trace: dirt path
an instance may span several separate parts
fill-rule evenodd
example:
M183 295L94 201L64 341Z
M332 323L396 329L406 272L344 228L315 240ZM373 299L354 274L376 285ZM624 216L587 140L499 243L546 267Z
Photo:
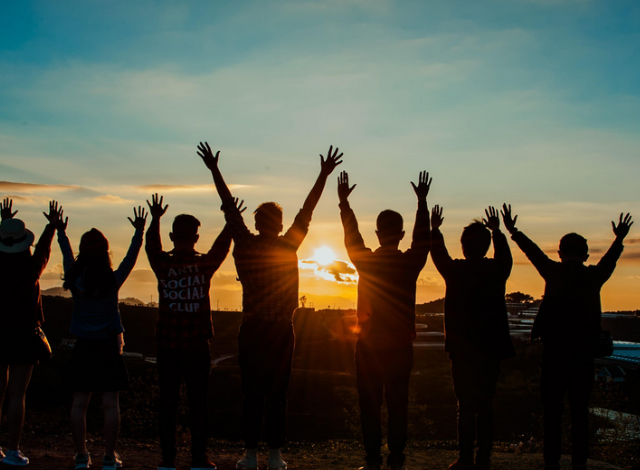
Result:
M285 455L290 470L325 470L329 469L344 470L357 470L362 464L362 450L358 444L339 442L315 444L293 444ZM72 470L74 452L71 438L54 436L50 437L25 436L21 448L31 462L27 468L33 470ZM160 459L159 447L155 443L149 444L133 440L122 439L118 448L126 469L155 469ZM406 466L410 470L446 470L448 466L456 457L455 451L412 448L407 451L408 458ZM543 465L541 454L519 454L502 453L494 455L492 470L540 470ZM211 456L221 470L233 470L241 454L241 449L239 443L213 442ZM94 457L94 464L92 468L101 468L102 449L99 442L89 442L89 450ZM178 459L176 463L179 470L188 470L190 463L187 449L180 449ZM606 463L589 461L588 470L621 470L620 468ZM569 456L563 456L561 470L567 470L571 468ZM266 464L262 451L260 464ZM4 470L10 468L4 465L0 467Z

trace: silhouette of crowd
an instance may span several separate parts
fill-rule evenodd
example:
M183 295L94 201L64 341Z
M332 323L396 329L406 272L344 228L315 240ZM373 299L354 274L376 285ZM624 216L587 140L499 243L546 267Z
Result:
M233 256L243 291L243 319L237 337L243 396L242 423L245 453L235 466L239 470L259 469L258 446L264 418L269 452L266 469L287 470L281 451L286 441L287 394L295 345L292 317L298 305L298 250L308 232L314 210L334 169L343 162L338 147L320 156L320 173L291 226L284 232L282 207L274 202L263 202L254 212L255 235L244 220L244 202L234 198L219 169L220 152L213 152L207 142L198 144L197 153L210 171L222 204L226 224L207 253L196 252L200 220L189 214L176 215L169 234L173 249L163 251L159 224L168 207L161 195L153 194L147 210L139 205L129 220L135 230L128 252L117 268L113 269L107 238L95 227L82 235L76 257L66 231L68 220L57 201L50 201L45 229L32 250L35 236L16 215L11 198L3 199L0 210L0 411L6 394L9 399L7 417L9 440L0 459L7 466L26 466L30 461L19 449L25 412L25 396L34 365L52 354L41 326L44 322L39 280L47 264L56 231L63 259L63 287L71 293L74 303L70 331L77 339L64 381L73 397L70 421L76 452L74 463L77 470L94 465L86 445L86 414L93 392L101 392L104 412L104 470L116 470L124 465L116 449L120 424L119 392L128 389L128 372L123 358L124 332L118 306L118 292L133 269L142 245L147 216L152 215L144 247L158 284L157 357L161 459L157 470L176 470L176 420L181 384L185 382L190 416L192 470L215 469L207 453L208 416L207 393L211 364L210 343L213 333L209 290L212 278L234 243ZM417 184L411 183L418 201L410 248L403 253L398 247L405 234L403 216L392 210L383 210L376 219L377 250L366 247L348 198L354 190L345 171L339 174L337 188L346 250L358 273L356 373L365 460L362 470L379 470L383 464L381 408L385 400L388 413L388 469L405 470L409 391L415 334L416 283L431 251L433 263L445 282L445 350L450 358L453 387L458 401L458 459L449 466L454 470L489 470L493 445L493 403L502 359L515 356L508 325L505 292L513 261L507 238L501 230L501 217L505 228L545 281L545 293L531 332L532 339L540 338L544 346L541 368L541 396L544 413L544 470L559 470L564 399L568 395L572 426L572 469L585 470L588 454L588 404L594 378L594 358L612 354L612 339L601 327L600 289L613 273L633 221L628 213L612 223L615 240L597 265L586 265L589 256L587 240L574 232L561 237L558 253L560 262L552 260L518 228L510 205L485 209L485 216L464 227L460 240L464 259L450 257L442 233L443 209L436 204L430 213L427 203L432 181L428 172L421 172ZM493 244L494 258L486 255Z

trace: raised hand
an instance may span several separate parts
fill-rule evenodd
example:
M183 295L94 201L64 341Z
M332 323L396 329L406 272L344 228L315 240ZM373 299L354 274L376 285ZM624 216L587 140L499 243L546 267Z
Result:
M138 206L137 212L135 206L133 210L134 212L134 221L129 216L128 219L132 225L136 230L143 229L145 227L148 214L142 206Z
M435 205L432 210L431 219L431 225L433 230L437 229L442 225L444 218L442 215L443 214L443 210L439 205Z
M163 196L159 196L157 192L152 196L152 200L151 204L147 199L147 203L149 207L149 212L153 219L158 219L162 217L166 212L168 205L163 208L162 206L163 202Z
M57 228L62 219L63 213L62 206L59 206L57 201L53 200L49 204L49 213L43 212L43 214L52 225ZM66 222L65 225L66 228Z
M197 154L201 157L206 166L212 171L217 169L220 151L219 151L214 155L208 143L206 142L203 144L201 141L198 146L198 150Z
M504 203L501 213L505 227L512 235L517 229L515 227L518 216L512 217L512 213L511 206Z
M429 173L425 171L421 171L419 177L419 182L417 186L411 181L411 184L417 197L419 201L424 200L426 201L427 196L429 192L432 180L432 178L429 178Z
M241 214L246 211L247 207L243 207L244 201L245 200L240 200L239 202L239 198L235 197L233 198L234 204L238 209L240 213Z
M5 220L10 219L14 217L18 211L12 212L12 199L8 198L5 198L0 205L0 214L1 220Z
M486 218L482 219L483 224L492 231L500 229L500 222L497 210L493 206L489 206L485 211Z
M625 215L621 212L619 220L617 227L613 220L612 222L613 231L617 238L622 239L626 237L629 232L630 228L633 223L632 219L629 213Z
M348 197L357 185L354 184L351 188L349 185L348 175L346 171L342 171L338 178L338 190L339 202L343 202L347 201Z
M330 146L326 160L324 158L322 154L320 154L321 162L321 175L327 176L331 174L335 168L337 166L342 163L341 157L343 156L343 153L338 154L339 149L336 146L336 148L332 155L333 146Z

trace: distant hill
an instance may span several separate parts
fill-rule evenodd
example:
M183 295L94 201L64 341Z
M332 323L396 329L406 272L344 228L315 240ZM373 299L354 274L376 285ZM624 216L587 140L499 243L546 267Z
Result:
M123 304L140 306L144 306L145 304L143 301L134 297L127 297L122 299L121 300L120 298L119 303Z
M71 292L67 290L60 286L56 287L54 287L40 291L43 296L50 296L61 297L70 298L71 296Z
M429 313L444 313L444 297L433 301L421 304L416 304L416 313L420 314Z

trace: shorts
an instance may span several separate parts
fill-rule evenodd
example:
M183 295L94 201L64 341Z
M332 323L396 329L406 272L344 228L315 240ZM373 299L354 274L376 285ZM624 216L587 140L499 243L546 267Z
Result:
M67 371L64 384L68 390L80 392L103 392L127 390L129 386L128 372L118 344L117 336L105 339L90 339L78 338Z

